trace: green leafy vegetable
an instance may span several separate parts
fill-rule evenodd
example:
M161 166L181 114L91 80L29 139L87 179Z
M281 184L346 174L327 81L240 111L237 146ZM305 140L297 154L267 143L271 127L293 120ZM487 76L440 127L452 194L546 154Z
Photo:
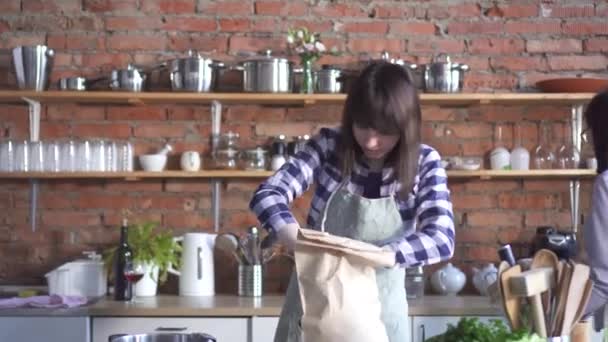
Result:
M461 342L465 341L470 342L539 342L544 341L537 335L530 335L528 331L523 329L513 332L509 331L505 324L500 320L492 320L488 323L482 323L476 318L471 318L463 317L455 326L449 323L447 331L443 334L425 340L428 342Z

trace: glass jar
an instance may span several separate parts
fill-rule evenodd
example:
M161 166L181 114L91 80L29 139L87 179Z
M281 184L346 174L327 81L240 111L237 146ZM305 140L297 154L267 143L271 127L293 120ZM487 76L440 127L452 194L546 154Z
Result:
M244 150L241 156L242 168L246 170L261 171L265 171L267 168L267 151L260 147L256 147L258 148L252 149Z
M234 149L238 149L238 145L240 136L239 133L229 131L227 132L219 135L218 150Z
M580 153L578 149L574 144L573 137L571 130L568 124L564 124L562 128L564 133L564 142L558 150L557 155L557 167L561 169L577 169L580 164Z
M416 266L418 267L406 268L405 285L408 300L409 299L414 299L423 297L424 295L425 282L423 268L422 266Z
M540 131L539 144L535 149L532 156L532 164L535 169L553 169L555 162L555 154L554 154L550 144L551 138L550 134L551 132L551 127L548 122L542 121L540 124Z
M212 158L213 160L213 164L215 169L231 170L236 169L238 165L238 160L239 150L234 148L228 148L226 149L219 149L214 153Z

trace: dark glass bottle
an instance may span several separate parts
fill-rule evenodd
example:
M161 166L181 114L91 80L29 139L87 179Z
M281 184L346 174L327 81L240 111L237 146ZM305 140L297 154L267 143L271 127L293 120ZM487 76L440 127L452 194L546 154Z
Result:
M114 258L113 270L114 278L114 300L125 301L131 300L132 294L132 284L124 277L125 270L132 262L132 252L128 243L128 231L127 218L123 219L121 228L120 243L115 253Z

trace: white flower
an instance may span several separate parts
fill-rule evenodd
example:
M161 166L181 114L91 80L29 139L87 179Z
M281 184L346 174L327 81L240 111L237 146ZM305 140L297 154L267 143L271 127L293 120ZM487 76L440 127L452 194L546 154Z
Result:
M287 38L287 43L289 44L293 44L294 42L294 37L292 35L288 35Z
M304 36L304 32L302 30L298 30L296 35L297 35L298 38L302 39Z
M320 42L317 41L314 46L315 46L316 49L320 52L325 52L326 50L326 48L324 44Z

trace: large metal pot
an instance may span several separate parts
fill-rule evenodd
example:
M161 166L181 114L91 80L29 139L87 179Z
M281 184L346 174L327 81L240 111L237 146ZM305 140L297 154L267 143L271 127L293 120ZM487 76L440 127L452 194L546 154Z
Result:
M454 93L462 91L464 78L464 73L469 70L469 65L458 63L452 63L449 56L446 55L444 63L436 60L424 66L424 88L426 92L433 93Z
M322 65L322 68L314 73L315 85L315 92L320 93L340 93L342 89L343 85L343 73L341 69L330 65Z
M118 335L113 335L109 337L109 342L216 342L216 338L207 334L201 333L152 333L152 334Z
M48 89L49 76L52 69L54 57L54 51L46 46L42 45L36 45L34 46L21 46L17 47L12 50L14 67L18 83L19 89L41 91Z
M170 72L171 86L173 91L208 92L212 91L216 88L219 77L219 73L225 64L202 56L192 49L187 52L187 57L173 60L170 63Z
M250 59L241 63L236 69L243 71L243 92L270 93L291 93L293 90L293 63L284 58L277 57L273 57L271 50L265 50L263 56Z
M147 77L147 75L142 68L138 68L131 64L129 64L126 69L118 69L112 70L111 75L110 83L109 85L112 90L123 91L140 92L145 89Z

